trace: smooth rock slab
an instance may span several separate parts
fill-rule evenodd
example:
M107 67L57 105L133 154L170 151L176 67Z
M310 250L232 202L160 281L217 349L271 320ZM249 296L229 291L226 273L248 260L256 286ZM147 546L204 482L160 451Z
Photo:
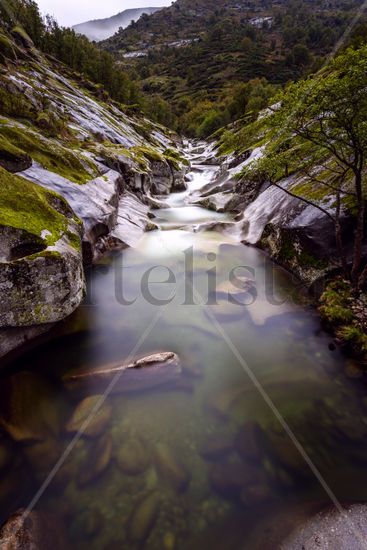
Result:
M181 364L177 355L172 352L166 352L164 353L159 353L144 357L130 364L116 364L99 369L91 369L82 373L66 375L63 379L66 386L70 389L90 388L94 386L105 389L111 383L111 394L126 393L146 390L156 388L176 381L181 374L182 370Z
M367 504L353 504L347 506L344 513L339 512L335 508L331 508L319 513L293 532L280 546L280 550L361 550L366 548L367 544Z

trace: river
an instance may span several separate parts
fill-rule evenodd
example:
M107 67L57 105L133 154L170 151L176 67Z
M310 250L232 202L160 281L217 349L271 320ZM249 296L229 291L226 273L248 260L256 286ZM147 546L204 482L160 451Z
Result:
M188 190L163 198L167 207L153 211L159 229L145 234L138 247L106 256L88 273L88 295L82 308L55 330L52 339L18 359L2 378L0 412L1 423L16 441L0 440L0 504L2 521L17 508L31 506L63 520L69 548L105 550L116 548L190 549L206 546L216 549L275 548L277 543L313 511L337 501L353 501L367 499L366 466L367 404L363 397L363 383L356 368L335 349L329 336L321 330L318 316L298 283L258 249L241 244L215 230L201 230L204 223L230 221L229 214L219 214L189 203L193 195L214 178L219 167L193 163ZM98 438L83 437L69 446L72 438L64 429L79 400L97 391L94 387L77 395L63 386L63 375L159 351L173 351L179 355L184 370L178 381L153 390L107 396L107 404L112 414ZM190 160L197 156L193 144L186 150ZM56 471L51 470L67 448L67 452ZM102 384L97 393L103 395L107 384Z

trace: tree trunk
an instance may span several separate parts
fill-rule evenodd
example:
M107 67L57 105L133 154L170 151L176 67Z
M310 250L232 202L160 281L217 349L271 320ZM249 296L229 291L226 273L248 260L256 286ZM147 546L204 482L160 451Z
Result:
M358 290L363 290L366 285L367 281L367 265L366 265L363 270L359 278L358 283Z
M358 171L355 176L355 183L357 199L357 206L358 210L357 215L357 221L355 233L354 248L353 260L352 275L352 281L357 287L359 278L362 259L362 250L364 235L364 229L365 207L362 190L362 175L360 171Z
M349 275L346 256L344 251L342 239L342 233L340 221L341 203L341 194L339 189L336 194L336 202L335 225L335 234L337 249L339 254L339 258L341 262L342 269L344 277L348 279Z

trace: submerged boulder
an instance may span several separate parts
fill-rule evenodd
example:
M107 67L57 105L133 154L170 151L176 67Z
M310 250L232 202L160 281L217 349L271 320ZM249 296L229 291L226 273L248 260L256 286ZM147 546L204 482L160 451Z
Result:
M63 380L66 386L70 389L75 389L90 388L94 386L101 388L101 384L105 383L106 387L113 382L110 388L111 393L126 393L147 390L166 385L177 380L182 371L180 360L176 354L172 352L165 352L147 356L128 364L116 364L77 373L68 374L64 376Z
M146 540L154 526L159 513L161 499L159 493L154 491L155 492L150 493L138 502L131 515L128 525L128 537L131 542L142 543Z
M112 413L111 405L103 400L103 395L93 395L82 400L77 406L65 428L66 433L74 434L82 430L84 435L88 437L96 437L102 434L110 420Z
M141 441L136 438L132 438L126 440L117 452L116 456L117 464L124 473L128 475L138 475L144 472L148 467L150 462L148 452Z
M160 477L165 481L178 493L185 491L188 487L191 479L191 475L187 468L170 448L162 442L156 445L154 452L154 460Z

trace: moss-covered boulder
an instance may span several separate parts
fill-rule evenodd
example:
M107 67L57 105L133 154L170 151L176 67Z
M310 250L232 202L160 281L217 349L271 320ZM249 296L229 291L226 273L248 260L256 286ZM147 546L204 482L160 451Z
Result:
M66 202L58 195L20 177L11 174L0 167L0 289L2 300L0 311L0 326L30 326L55 322L71 314L80 303L84 292L84 280L81 256L81 225Z

